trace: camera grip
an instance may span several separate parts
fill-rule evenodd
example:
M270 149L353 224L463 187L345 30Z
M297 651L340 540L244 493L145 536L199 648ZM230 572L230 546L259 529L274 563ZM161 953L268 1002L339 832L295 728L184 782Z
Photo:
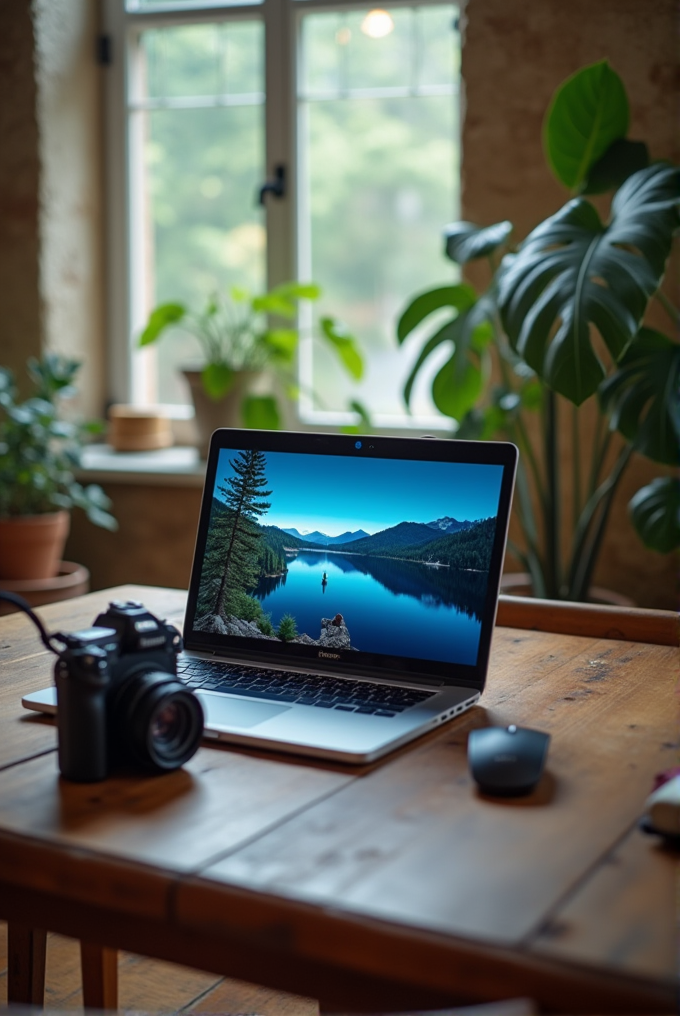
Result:
M108 774L106 695L108 683L108 672L102 672L103 668L83 666L84 660L72 658L68 661L61 657L55 668L55 680L57 693L58 758L61 775L66 779L77 782L95 782L105 779Z

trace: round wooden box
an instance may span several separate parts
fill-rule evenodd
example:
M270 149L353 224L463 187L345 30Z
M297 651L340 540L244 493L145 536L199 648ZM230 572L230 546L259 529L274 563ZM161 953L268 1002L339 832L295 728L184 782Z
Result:
M157 409L118 404L110 407L109 414L108 443L117 451L147 451L165 448L172 445L173 440L170 420Z

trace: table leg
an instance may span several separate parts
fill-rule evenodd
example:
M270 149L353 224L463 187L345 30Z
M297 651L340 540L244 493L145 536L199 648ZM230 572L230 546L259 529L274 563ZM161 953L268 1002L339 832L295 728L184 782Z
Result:
M81 964L83 995L83 1006L87 1009L103 1009L116 1010L118 1006L118 955L116 950L81 941Z
M8 1003L18 1003L43 1007L44 1001L46 942L46 931L27 927L10 920L8 924Z

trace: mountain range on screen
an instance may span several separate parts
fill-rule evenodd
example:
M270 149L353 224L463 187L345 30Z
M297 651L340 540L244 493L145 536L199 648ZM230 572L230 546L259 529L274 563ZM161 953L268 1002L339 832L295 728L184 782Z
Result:
M433 537L425 531L428 529L438 531L440 535L455 533L472 527L476 523L468 521L459 521L452 517L445 516L431 522L418 524L404 522L390 530L390 546L425 543ZM360 529L354 532L346 532L337 536L329 536L317 530L312 532L301 532L294 528L286 528L282 531L304 542L311 543L322 546L337 546L360 540L369 539L378 544L382 541L375 541L381 534L376 534L372 537L364 531ZM368 551L368 545L364 544L361 549ZM395 534L394 529L400 530Z
M354 532L346 532L337 536L333 537L317 531L301 533L295 528L287 528L282 531L302 541L324 546L340 545L367 537L369 534L360 529Z

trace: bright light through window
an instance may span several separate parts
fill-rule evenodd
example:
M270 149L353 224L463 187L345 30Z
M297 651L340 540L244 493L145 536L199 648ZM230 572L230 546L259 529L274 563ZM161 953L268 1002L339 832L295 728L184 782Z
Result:
M405 416L401 394L410 366L406 356L396 354L396 321L407 299L423 288L452 280L453 273L442 257L441 230L458 209L458 104L459 40L456 28L456 7L435 5L389 11L310 13L302 19L299 106L300 219L299 224L301 273L321 283L331 312L345 320L367 352L368 375L357 389L339 372L331 354L308 340L302 354L303 393L312 389L318 394L317 405L303 398L303 411L310 420L321 405L331 423L353 397L365 403L380 422L391 423ZM426 383L417 387L412 407L417 415L434 415ZM366 32L367 23L381 31ZM392 28L382 35L388 19Z

